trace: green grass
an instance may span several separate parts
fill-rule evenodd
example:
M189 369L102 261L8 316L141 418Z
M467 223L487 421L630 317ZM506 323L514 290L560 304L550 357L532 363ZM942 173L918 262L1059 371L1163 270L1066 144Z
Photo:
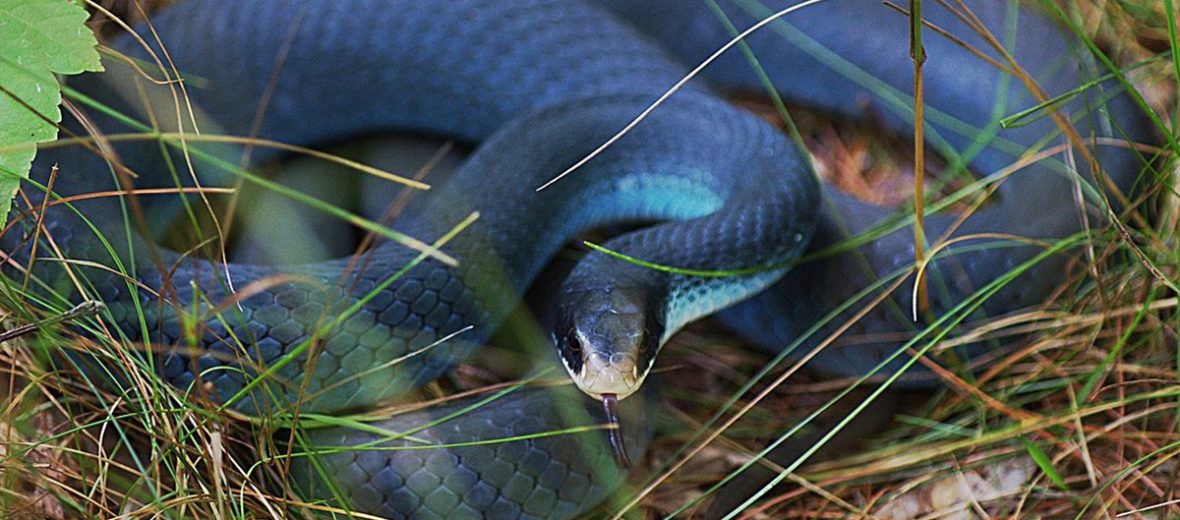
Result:
M864 517L885 503L930 498L933 481L1000 473L1016 479L1003 499L960 506L1006 515L1053 517L1110 517L1139 510L1175 517L1175 457L1180 451L1180 357L1175 280L1180 258L1176 229L1180 220L1171 161L1162 162L1132 208L1152 217L1149 223L1128 219L1124 228L1102 227L1057 243L1053 247L1081 247L1089 253L1057 295L1058 307L982 322L965 323L972 309L1015 275L1016 270L942 316L895 355L944 349L944 334L959 323L972 334L1013 344L1012 350L996 354L983 373L944 371L942 391L908 397L895 422L858 446L824 454L822 437L791 464L774 468L792 487L770 490L746 506L745 514L763 513L773 518ZM289 488L284 472L287 455L270 436L291 417L246 418L205 407L198 399L163 384L132 351L168 347L132 345L93 319L80 319L85 334L52 325L0 345L0 387L6 396L0 419L0 513L26 518L92 516L238 518L321 512L326 506L303 503ZM791 357L763 357L706 320L674 338L659 362L667 411L643 473L608 507L612 513L657 516L702 511L721 482L754 463L749 457L772 443L815 437L814 422L837 422L874 409L880 391L861 380L828 380L809 374ZM1168 136L1177 114L1175 90L1180 71L1174 0L1113 2L1070 2L1080 36L1117 57L1111 76L1124 81L1132 68L1146 85L1142 107ZM0 284L0 311L14 325L56 318L71 307L64 299L45 299L19 279ZM417 245L428 254L436 250L361 217L236 167L232 162L221 166L268 191L277 192L376 234ZM116 377L128 382L119 395L62 362L63 349L95 353ZM451 391L477 389L520 374L500 374L473 365L423 392L436 399ZM996 178L951 188L926 210L974 205ZM141 127L123 138L175 143L178 137ZM490 349L478 357L496 367L520 355ZM304 417L367 428L363 417ZM874 304L874 286L846 304L852 309ZM907 226L913 218L899 218L881 231ZM194 229L202 207L187 209ZM961 169L963 160L951 157L947 170ZM194 159L218 160L191 147ZM214 199L228 195L212 189L200 195ZM235 137L204 136L205 140L239 140ZM870 138L853 133L853 146Z

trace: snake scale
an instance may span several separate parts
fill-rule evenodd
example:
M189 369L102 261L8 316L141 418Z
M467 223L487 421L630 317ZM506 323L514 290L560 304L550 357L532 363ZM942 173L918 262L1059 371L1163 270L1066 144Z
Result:
M32 236L50 237L66 256L124 270L135 281L84 265L82 292L108 304L104 319L129 340L183 348L145 349L147 361L169 384L250 414L333 412L366 408L440 375L486 339L559 247L583 230L618 223L658 222L608 241L606 247L647 261L694 270L749 270L738 276L704 277L647 269L591 252L565 287L565 309L614 304L602 337L619 337L619 326L655 348L687 321L719 310L722 321L766 348L780 350L874 280L914 264L913 233L904 221L867 243L787 268L809 246L817 252L890 221L895 210L866 204L819 184L788 137L717 96L716 91L765 91L749 61L735 49L724 54L604 152L544 191L534 190L606 142L733 35L707 3L697 0L616 1L524 0L383 1L187 0L152 17L169 59L184 74L204 132L260 136L285 143L317 145L377 131L420 132L479 144L455 178L421 196L391 228L430 244L478 211L478 219L440 248L457 266L388 240L366 253L361 269L346 258L299 266L225 265L158 249L119 226L129 215L125 198L105 197L50 207L36 236L29 215L17 214L0 242L12 268L28 264ZM480 442L601 422L594 404L567 388L527 388L397 416L374 426L411 435L388 440L373 430L310 429L310 445L359 448L294 459L291 472L302 494L379 516L429 518L570 518L602 501L624 476L598 430L498 443ZM875 117L894 132L911 131L911 80L906 17L869 0L829 0L788 15L746 39L777 92L793 100L846 117ZM1002 171L1025 152L1064 142L1049 116L1001 129L998 118L1039 104L1025 85L950 39L930 31L926 39L927 134L932 149L984 176ZM1074 193L1099 201L1088 167L1073 176L1058 152L1031 162L1003 179L991 201L960 223L955 214L930 214L924 227L928 237L1004 234L1056 240L1083 229ZM978 0L965 3L1050 96L1070 92L1094 75L1092 60L1046 19L1009 2ZM1084 138L1111 137L1094 151L1113 187L1130 194L1143 160L1118 142L1147 142L1148 126L1129 97L1112 81L1092 85L1057 105ZM934 316L1044 251L1038 246L991 238L988 246L944 251L929 268ZM903 289L846 333L860 341L831 347L811 363L834 374L861 375L880 363L887 374L906 360L889 357L900 344L871 337L911 329L909 292ZM61 167L54 194L67 197L116 187L112 163L86 151L55 149L41 152L32 179L43 186L51 163ZM974 315L996 315L1041 302L1073 257L1069 252L1045 257L985 302ZM126 68L71 81L77 91L145 121L143 92L159 91ZM153 144L112 144L119 165L139 174L135 187L174 186L165 161L184 159ZM1007 61L976 32L942 6L930 6L926 19L1004 65ZM628 449L640 456L648 439L643 398L623 401ZM746 27L790 3L740 0L720 6L738 27ZM61 298L80 299L59 262L39 258L33 273ZM170 96L149 116L165 132L179 129ZM128 128L91 108L90 124L112 134ZM133 39L122 36L111 45L135 58L150 59ZM967 360L989 348L977 343L960 352ZM255 164L278 155L258 148ZM655 350L636 362L645 374ZM79 360L101 373L101 359Z

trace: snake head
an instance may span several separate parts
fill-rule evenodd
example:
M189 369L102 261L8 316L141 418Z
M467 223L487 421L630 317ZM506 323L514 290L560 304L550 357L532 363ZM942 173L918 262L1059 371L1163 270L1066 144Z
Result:
M589 288L564 288L552 336L563 364L576 384L583 392L596 399L612 394L619 399L625 398L640 388L650 369L663 339L663 314L642 289L611 286Z

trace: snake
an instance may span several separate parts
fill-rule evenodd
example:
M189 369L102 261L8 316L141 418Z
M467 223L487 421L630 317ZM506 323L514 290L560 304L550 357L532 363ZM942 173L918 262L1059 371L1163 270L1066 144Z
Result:
M41 150L26 188L32 203L15 211L1 241L9 275L33 276L48 305L92 299L106 303L100 320L143 349L144 365L186 395L249 415L327 415L369 409L443 374L485 342L557 250L589 229L622 225L626 230L582 258L561 287L551 334L560 362L590 400L568 386L513 388L379 420L369 428L308 428L303 444L330 448L292 456L290 470L300 495L322 503L389 518L570 518L599 504L628 477L611 442L641 458L651 437L652 400L637 396L663 344L685 324L710 314L755 343L776 352L834 330L864 289L913 267L917 253L908 213L864 202L821 183L797 145L764 119L732 104L723 93L775 93L851 121L871 117L889 132L913 131L912 70L907 16L873 1L827 0L778 17L723 54L738 30L783 12L793 2L491 0L412 1L188 0L151 15L152 24L109 44L133 60L109 61L107 72L71 79L84 121L62 123L77 134L126 132L145 120L161 131L252 136L306 147L387 131L437 135L476 146L451 179L419 195L372 248L353 256L300 265L225 263L156 247L139 212L159 196L70 197L120 188L193 187L194 179L166 174L190 163L210 186L231 178L242 151L186 142L104 142L100 152L67 147ZM971 187L993 193L967 216L940 210L923 219L924 235L955 244L927 262L931 313L938 317L992 287L968 316L995 316L1043 302L1079 250L1050 246L1119 211L1122 194L1132 194L1147 159L1128 143L1150 142L1152 134L1130 86L1103 77L1098 59L1044 15L1008 2L972 0L968 15L928 5L924 69L927 143L955 168L981 176ZM912 291L899 289L843 330L847 339L814 355L812 366L837 376L900 372L919 382L928 370L905 355L896 333L917 335ZM1095 160L1070 162L1074 148L1029 157L1026 152L1068 143L1055 112L1071 122ZM71 357L82 370L109 375L110 356ZM982 357L996 345L975 341L956 350L964 361ZM178 68L168 82L148 79L156 59ZM622 437L593 429L612 413L621 414ZM40 210L51 165L58 165L52 203ZM249 164L262 164L283 154L257 146ZM1015 63L1035 79L1036 89L1019 79ZM178 78L190 103L176 107ZM1016 124L1001 124L1002 116L1028 111ZM48 250L83 262L55 262ZM604 412L594 399L619 405Z

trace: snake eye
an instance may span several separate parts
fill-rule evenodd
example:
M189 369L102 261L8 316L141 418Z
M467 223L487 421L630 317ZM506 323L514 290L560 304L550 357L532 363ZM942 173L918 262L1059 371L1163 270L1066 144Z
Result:
M583 370L584 361L583 354L583 346L575 329L571 328L562 336L557 339L559 356L563 363L573 376L579 377Z
M570 355L577 359L581 359L583 349L575 329L570 329L566 336L566 344L568 352Z

